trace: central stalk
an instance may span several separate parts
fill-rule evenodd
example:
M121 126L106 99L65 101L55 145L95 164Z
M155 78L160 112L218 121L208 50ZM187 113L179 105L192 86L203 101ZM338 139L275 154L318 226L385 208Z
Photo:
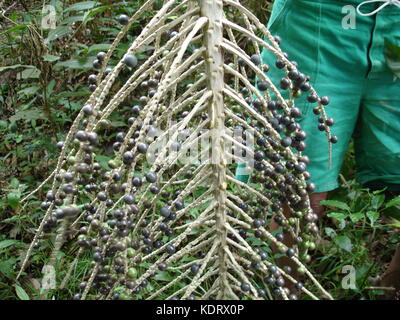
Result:
M212 91L213 95L209 104L210 129L211 137L211 164L213 175L213 183L215 187L214 196L217 204L216 209L216 218L217 238L219 242L218 254L219 262L219 283L220 290L217 299L228 299L227 258L228 258L224 249L227 245L226 212L226 190L227 186L226 171L225 146L224 138L225 128L224 99L223 93L224 85L224 58L221 46L223 39L223 25L222 21L224 16L222 0L199 0L201 11L201 15L208 18L208 23L204 35L204 43L206 48L205 55L206 67L208 76L208 89Z

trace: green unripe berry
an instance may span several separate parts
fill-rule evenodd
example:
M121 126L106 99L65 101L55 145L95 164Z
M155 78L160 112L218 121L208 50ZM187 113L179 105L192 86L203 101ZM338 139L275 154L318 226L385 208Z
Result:
M131 258L135 255L135 249L131 248L128 248L127 251L127 255L130 259Z
M136 279L137 277L138 272L137 272L136 268L131 267L131 268L128 269L127 276L132 279Z

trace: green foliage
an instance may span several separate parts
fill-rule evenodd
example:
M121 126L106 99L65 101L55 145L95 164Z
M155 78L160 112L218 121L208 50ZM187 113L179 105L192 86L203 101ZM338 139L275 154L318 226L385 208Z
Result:
M400 78L400 46L392 43L388 40L385 40L385 44L384 51L388 68L392 71L395 77Z
M117 22L109 18L121 13L133 13L144 1L117 2L105 1L53 1L49 3L56 8L56 29L42 29L41 24L43 2L34 0L28 7L17 7L14 12L10 13L5 21L4 30L1 34L0 55L5 58L0 62L0 102L4 107L0 108L0 134L2 138L0 144L0 180L8 184L12 176L18 176L22 182L36 184L46 176L53 166L56 153L55 142L63 139L64 133L84 101L90 94L86 79L98 52L107 50L119 28ZM17 198L21 196L18 192L7 195L11 207L16 210ZM124 46L135 37L134 31L120 46ZM113 64L119 58L118 54L110 63Z
M56 29L42 29L41 25L43 1L26 1L26 7L18 5L6 14L7 19L1 20L0 45L0 122L0 293L0 299L16 299L37 298L39 293L32 289L28 291L29 283L23 281L17 286L15 280L17 269L23 252L30 241L41 218L37 212L38 202L34 201L24 211L30 214L21 214L21 199L38 186L54 168L56 158L59 153L54 144L63 138L76 114L90 93L87 82L87 78L92 67L92 63L98 52L107 50L119 28L118 22L112 18L121 13L131 14L145 1L78 1L74 0L66 1L53 0L48 3L56 8ZM40 279L42 275L39 267L32 266L28 273ZM43 253L39 251L31 257L32 264L43 259ZM126 46L136 35L133 27L133 32L121 43L121 47ZM117 47L117 55L111 59L110 64L115 64L120 57L120 51ZM107 161L99 161L107 167Z
M371 284L368 278L380 275L384 269L384 262L389 262L400 238L398 232L392 232L400 225L392 216L400 213L400 196L393 197L384 190L372 191L362 187L352 179L343 182L341 188L332 193L329 200L321 202L327 207L327 219L321 222L321 229L325 231L323 244L317 247L317 252L314 257L314 265L325 277L337 299L353 299L358 298L375 299L384 292L376 290L366 290ZM340 285L340 279L344 276L341 269L348 264L356 268L356 290L343 290ZM353 160L351 148L346 160L345 166L349 166Z
M21 300L30 300L29 296L23 288L18 285L15 286L16 292L17 297Z

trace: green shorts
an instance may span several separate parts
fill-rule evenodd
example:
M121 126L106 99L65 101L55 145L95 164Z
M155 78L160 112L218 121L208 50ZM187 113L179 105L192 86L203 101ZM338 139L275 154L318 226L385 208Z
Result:
M306 94L295 100L297 105L304 112L299 124L308 133L306 154L311 160L307 170L311 173L311 181L317 185L316 192L330 191L338 187L338 177L350 140L353 136L355 144L358 181L364 185L386 186L390 189L400 189L400 81L388 67L385 59L384 44L386 39L395 45L400 46L400 8L393 5L387 6L376 15L368 17L355 14L355 29L348 28L349 11L342 11L344 6L350 5L354 8L362 1L348 0L276 0L272 12L268 27L272 34L281 36L281 48L289 55L289 59L296 61L301 72L311 77L311 82L320 96L329 96L331 102L326 108L328 117L333 117L335 121L331 132L339 137L339 142L333 145L332 167L329 168L328 142L325 133L317 130L318 121L312 110L314 105L306 101ZM276 58L268 51L264 49L262 56L263 62L272 66L267 74L275 84L279 84L280 79L285 76L284 71L274 67ZM379 6L381 2L362 6L361 12L371 12ZM243 175L238 177L243 181L247 178Z

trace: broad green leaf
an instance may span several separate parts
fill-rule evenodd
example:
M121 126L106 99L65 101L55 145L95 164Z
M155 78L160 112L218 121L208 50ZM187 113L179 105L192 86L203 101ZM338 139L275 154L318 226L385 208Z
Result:
M121 121L112 121L111 124L112 127L122 127L126 126L125 122Z
M260 246L264 244L265 242L265 241L258 239L254 237L250 237L248 238L250 243L255 246ZM195 232L198 233L199 233L199 231Z
M24 70L20 73L17 75L17 79L38 79L41 73L41 71L35 67L33 68L29 68Z
M373 211L368 211L366 214L366 215L370 221L372 226L373 225L374 225L377 220L379 217L379 212Z
M344 235L339 235L333 239L337 246L346 251L351 252L352 250L352 243L349 237L348 237Z
M348 192L347 197L351 200L357 199L355 198L359 196L359 191L357 190L351 190L353 191L349 191L349 194Z
M24 69L29 69L36 68L35 66L31 65L26 65L16 64L16 65L1 67L0 68L0 72L2 72L8 70L23 68Z
M108 170L106 171L111 170L111 169L108 164L108 161L112 159L111 158L106 156L101 155L97 155L95 158L95 160L99 163L102 168Z
M64 11L66 12L73 11L81 11L90 9L94 8L98 3L99 5L99 1L82 1L84 2L80 2L73 4L65 9Z
M51 80L46 89L47 91L47 93L49 96L52 95L56 82L54 78L53 80Z
M332 212L326 215L331 218L333 218L339 220L344 220L348 215L346 213L340 212Z
M82 22L84 19L84 15L82 14L78 14L80 15L76 15L68 17L63 20L62 19L61 25L70 25L76 22Z
M16 209L18 207L20 200L21 195L19 191L14 191L16 192L12 192L7 195L8 204L14 209Z
M23 95L29 96L34 95L39 89L40 91L40 87L38 86L33 86L25 88L21 90L20 89L18 93L21 94L25 94Z
M388 208L396 206L396 205L400 204L400 196L397 196L386 203L385 208Z
M325 231L326 235L331 238L335 237L337 235L335 230L331 228L327 227L326 226Z
M63 9L65 1L59 0L51 0L50 5L54 6L56 9L56 11L60 11L60 13Z
M400 220L400 210L399 206L393 206L388 208L387 207L384 211L384 215L387 217L390 217L396 219L396 220Z
M378 195L374 195L371 201L371 205L373 209L377 210L381 207L384 202L385 198L385 195L383 194L376 194Z
M17 178L12 178L11 183L12 188L17 189L19 185L19 182Z
M57 27L57 28L50 31L47 38L45 40L46 45L48 43L55 40L68 34L71 32L71 28L68 26L61 25Z
M1 33L0 34L1 35L5 35L3 34L15 32L21 30L25 29L28 27L25 25L17 25L19 26L15 26Z
M46 119L46 117L43 112L42 112L37 109L31 109L33 110L29 110L19 111L14 115L9 118L10 122L12 122L20 120L27 120L32 121L30 120Z
M172 279L171 275L168 272L164 271L159 271L154 277L155 280L158 281L171 281Z
M96 14L101 13L112 7L110 6L101 6L89 11L84 14L84 18L83 19L84 23L86 23L91 20L91 18L95 16Z
M351 213L349 216L352 222L354 223L359 221L365 217L364 214L365 213L359 212L355 213Z
M16 258L10 258L10 259L2 261L0 261L0 274L10 279L12 279L16 276L13 267L14 267L17 260Z
M88 49L88 53L95 52L103 51L107 51L110 48L111 44L107 44L103 43L105 44L97 44L93 45Z
M84 97L90 95L90 91L89 90L87 91L79 91L71 92L65 91L58 94L57 96L61 98L78 97ZM79 107L80 109L80 104Z
M362 266L358 268L357 267L356 274L356 279L362 279L365 274L370 270L372 264L366 264Z
M60 59L60 57L58 56L48 54L43 56L43 60L47 62L54 62Z
M15 285L16 291L16 293L19 299L22 300L30 300L29 296L23 288L18 285Z
M389 69L391 70L395 77L400 78L400 46L398 46L390 42L389 40L385 39L384 48L384 54L386 59L386 63Z
M64 256L65 258L65 253L61 251L58 251L57 254L57 260L61 260Z
M21 143L23 140L23 136L22 135L18 135L15 139L16 144L17 143Z
M349 206L345 203L340 201L334 200L324 200L319 202L321 203L319 204L330 207L337 208L348 211L350 210Z
M20 241L16 240L9 239L1 241L0 242L0 249L3 249L18 243L20 243Z
M385 56L386 56L393 59L397 61L400 61L400 46L394 44L390 41L387 39L386 38L384 43L385 49Z
M388 59L387 58L386 63L389 68L393 73L396 78L400 78L400 61L395 61Z
M80 69L78 70L92 69L93 67L93 62L95 59L95 57L89 57L89 58L78 60L70 60L58 62L55 66L56 68L63 67L70 69Z

